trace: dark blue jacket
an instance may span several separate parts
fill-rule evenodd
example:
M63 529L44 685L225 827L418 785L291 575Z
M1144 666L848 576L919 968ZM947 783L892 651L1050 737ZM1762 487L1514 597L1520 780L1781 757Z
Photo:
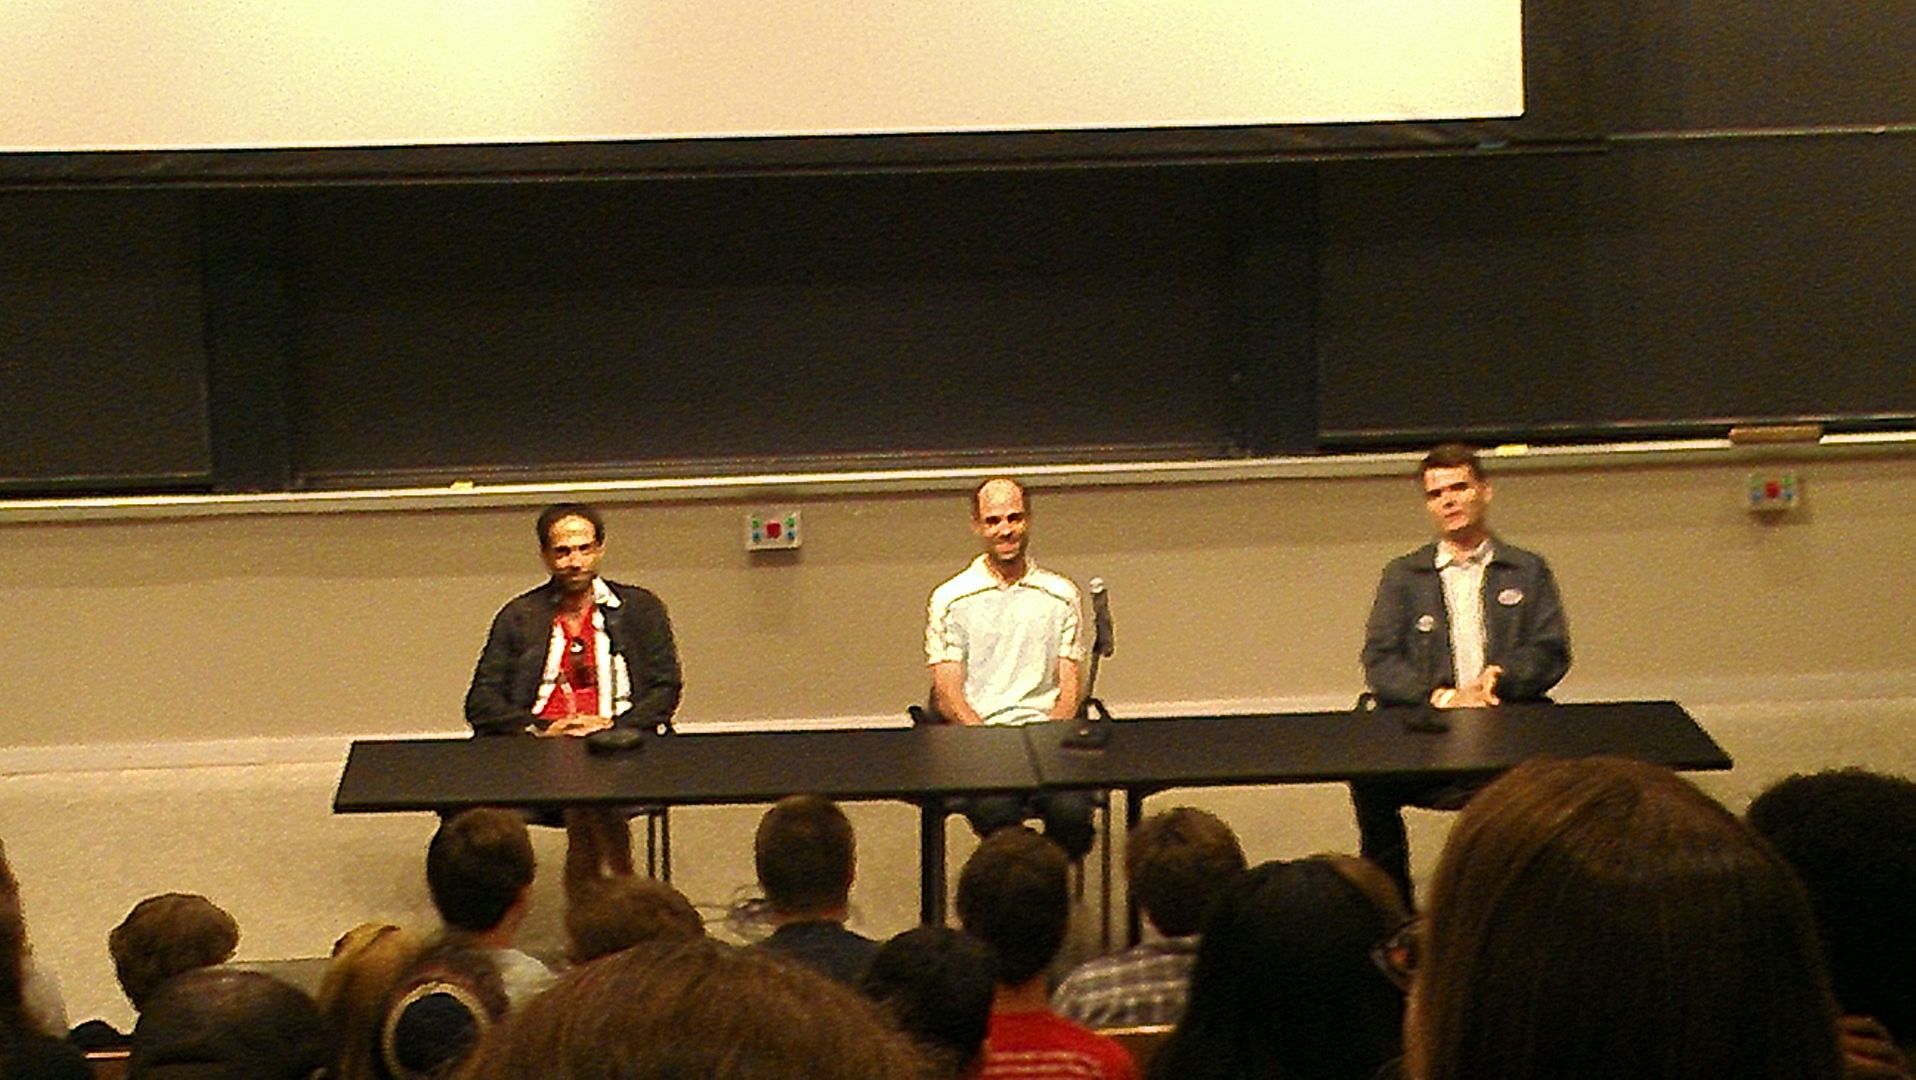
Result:
M1362 660L1369 689L1383 705L1423 703L1439 687L1455 687L1449 622L1433 542L1388 563L1383 572L1366 628ZM1485 664L1502 667L1496 693L1503 700L1533 700L1543 698L1569 670L1571 656L1567 623L1555 580L1544 558L1493 537L1493 553L1484 574Z
M560 590L550 581L509 601L495 617L465 700L465 717L478 734L516 733L535 723L531 710L541 684ZM601 579L621 601L618 607L601 607L612 653L624 656L631 683L630 708L611 719L618 725L647 727L669 723L682 694L682 678L673 635L664 605L648 590Z

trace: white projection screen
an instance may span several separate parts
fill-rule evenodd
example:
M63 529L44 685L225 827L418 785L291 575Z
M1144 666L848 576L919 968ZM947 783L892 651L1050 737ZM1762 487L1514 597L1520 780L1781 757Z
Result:
M1518 117L1524 110L1519 0L604 0L16 0L0 3L0 152L356 147L1428 121Z

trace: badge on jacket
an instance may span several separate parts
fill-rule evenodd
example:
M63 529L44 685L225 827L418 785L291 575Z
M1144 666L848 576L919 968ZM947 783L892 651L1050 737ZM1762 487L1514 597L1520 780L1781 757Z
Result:
M1524 597L1523 591L1519 588L1509 587L1500 591L1497 596L1498 603L1506 607L1515 606L1521 603Z

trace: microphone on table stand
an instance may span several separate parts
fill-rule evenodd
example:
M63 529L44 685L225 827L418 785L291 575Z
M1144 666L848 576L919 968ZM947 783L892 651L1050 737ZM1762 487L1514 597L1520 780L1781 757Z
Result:
M1074 723L1076 728L1060 743L1064 748L1080 750L1102 749L1109 740L1111 716L1104 703L1093 695L1101 658L1114 654L1113 623L1105 584L1101 578L1094 577L1088 582L1094 618L1094 636L1085 683L1085 695Z

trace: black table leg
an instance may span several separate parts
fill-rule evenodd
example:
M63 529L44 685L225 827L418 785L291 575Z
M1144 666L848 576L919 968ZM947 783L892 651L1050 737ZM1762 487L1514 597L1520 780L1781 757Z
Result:
M946 918L946 868L945 807L943 798L929 798L919 802L921 821L920 850L920 873L921 921L922 925L943 926Z

